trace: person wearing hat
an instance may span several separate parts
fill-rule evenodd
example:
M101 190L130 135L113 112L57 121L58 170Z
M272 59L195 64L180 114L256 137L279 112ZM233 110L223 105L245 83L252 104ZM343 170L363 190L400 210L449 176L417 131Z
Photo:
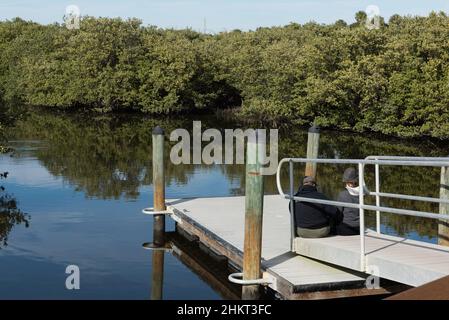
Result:
M337 201L350 203L359 204L359 199L360 187L358 182L359 178L357 171L353 168L347 168L344 172L342 181L345 183L345 189L339 193ZM339 207L339 209L343 214L343 220L340 224L336 226L336 230L338 235L355 235L360 234L359 223L359 209L355 208ZM365 187L364 190L365 193Z
M335 206L308 202L306 201L295 201L294 210L295 229L299 237L308 238L319 238L328 236L330 234L332 226L341 222L342 216L339 210ZM317 190L315 178L307 176L303 180L302 186L295 195L299 197L329 200L325 195Z

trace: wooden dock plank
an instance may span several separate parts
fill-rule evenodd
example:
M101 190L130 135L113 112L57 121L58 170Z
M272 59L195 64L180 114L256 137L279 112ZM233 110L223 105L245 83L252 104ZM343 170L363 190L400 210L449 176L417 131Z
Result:
M396 295L387 298L387 300L449 300L449 276L447 276L424 285L419 287L408 290Z

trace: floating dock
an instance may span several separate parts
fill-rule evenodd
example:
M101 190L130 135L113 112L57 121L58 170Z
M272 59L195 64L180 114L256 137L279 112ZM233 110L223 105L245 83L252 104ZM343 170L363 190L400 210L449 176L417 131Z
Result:
M143 212L154 216L153 229L153 242L146 244L147 249L165 250L165 214L177 222L176 228L197 240L215 254L226 259L226 263L243 272L233 273L228 277L231 282L243 285L241 299L261 299L260 285L267 286L283 299L323 299L393 293L414 286L418 286L449 275L449 248L443 246L447 243L449 212L449 157L438 158L393 156L369 156L365 159L318 159L319 130L315 127L310 128L308 135L307 158L285 158L280 161L276 173L276 182L279 195L264 196L264 178L266 171L262 164L266 147L266 141L258 130L247 142L245 197L199 198L165 200L164 147L164 130L157 126L153 131L153 208L145 208ZM295 182L294 163L306 164L305 176L316 177L316 164L339 164L358 168L357 185L365 186L365 166L375 166L375 192L368 191L358 194L358 203L294 196ZM289 205L289 200L354 208L359 210L360 235L347 237L335 236L317 239L294 238ZM440 198L401 194L382 193L380 189L380 165L397 166L440 167ZM440 245L436 245L380 234L380 217L381 213L386 213L436 219L439 224ZM439 213L427 212L381 206L381 197L439 203ZM153 259L156 278L153 297L158 300L162 295L163 252L155 251ZM365 211L376 211L376 233L365 230ZM289 182L289 194L283 192L281 181L282 164L288 164ZM364 196L376 196L376 205L366 205ZM184 261L195 264L199 260ZM225 294L232 296L232 291Z
M262 256L262 267L264 278L272 282L267 286L276 292L284 299L323 299L385 294L401 291L409 287L394 282L382 280L381 289L367 289L365 285L367 274L313 259L291 252L290 245L290 215L288 207L288 200L278 195L264 196ZM203 245L216 254L225 256L230 264L238 270L242 270L243 258L245 208L245 197L221 197L217 198L195 198L167 200L167 210L172 218L177 222L177 227L191 235L196 236Z
M367 266L375 266L379 271L379 276L415 287L422 285L449 275L449 247L416 241L404 238L386 235L368 231L365 236L366 258L365 262ZM330 263L356 270L362 270L360 250L360 236L338 236L316 239L295 238L295 251L300 254Z

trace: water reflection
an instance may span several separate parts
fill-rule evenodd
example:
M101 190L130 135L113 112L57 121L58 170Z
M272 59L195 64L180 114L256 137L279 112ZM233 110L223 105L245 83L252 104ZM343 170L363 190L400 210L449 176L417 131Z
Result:
M14 197L7 193L4 187L0 185L0 249L8 245L8 236L14 226L23 224L27 229L29 226L29 221L30 217L25 213L18 208L17 201ZM3 179L7 177L8 173L0 173L0 179Z
M229 282L228 275L238 271L229 264L226 257L215 254L199 242L197 237L190 235L176 226L175 231L165 232L164 236L165 242L163 246L154 246L153 243L145 243L144 247L151 250L152 254L151 287L151 300L159 300L163 299L164 280L164 265L165 253L169 252L207 284L224 299L229 300L241 300L241 286Z
M53 176L59 177L89 197L101 199L117 199L124 197L129 200L137 199L142 188L152 184L151 165L151 131L157 125L161 125L168 133L177 128L191 129L193 120L201 120L203 130L210 128L232 128L243 127L238 123L227 122L211 117L150 119L139 116L104 116L96 117L77 115L60 115L35 113L17 124L12 138L20 140L32 140L45 141L45 147L35 150L33 154L47 169ZM370 135L354 134L329 131L322 133L320 143L320 158L363 158L369 155L388 155L443 156L449 153L447 147L440 146L430 141L409 142ZM169 160L169 149L171 145L168 141L166 147L166 177L168 190L176 190L175 197L217 195L213 185L225 177L227 189L221 195L243 195L245 186L244 165L219 165L215 166L197 165L172 165ZM439 187L439 169L419 168L383 167L381 172L382 192L386 192L438 197ZM414 237L427 238L432 241L436 235L437 225L435 221L424 219L385 214L381 216L384 231ZM280 131L279 157L305 157L307 134L305 128L291 128ZM337 165L319 165L317 179L321 189L330 197L334 199L343 187L341 175L346 167ZM433 212L439 211L437 205L433 204L389 199L385 199L383 205ZM265 183L266 193L272 194L277 192L274 176L268 176ZM367 166L367 182L369 188L374 189L374 168ZM202 183L190 183L200 172L207 177ZM298 165L295 172L299 180L305 169ZM374 219L372 213L368 218L368 226L374 226ZM282 173L283 186L288 186L286 172ZM218 178L211 184L215 174Z
M171 246L165 244L161 245L154 245L154 243L143 243L143 248L148 250L152 252L152 258L151 281L151 291L150 300L163 300L163 293L164 271L165 252L171 250Z
M152 277L151 296L151 300L162 300L163 294L164 265L165 251L171 247L166 244L165 221L165 215L154 215L153 218L153 242L144 244L144 247L152 250Z

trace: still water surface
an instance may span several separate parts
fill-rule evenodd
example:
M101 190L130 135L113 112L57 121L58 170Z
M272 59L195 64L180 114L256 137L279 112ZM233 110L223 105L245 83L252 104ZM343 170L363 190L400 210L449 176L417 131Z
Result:
M151 166L151 130L157 123L168 131L178 128L191 129L193 120L202 120L203 128L238 128L240 124L208 117L192 118L149 119L135 116L80 116L45 114L33 114L18 123L10 136L10 145L16 150L13 154L0 156L0 171L9 171L9 177L1 182L5 189L1 194L17 201L18 210L0 209L0 299L24 298L41 299L57 298L104 299L150 299L152 267L150 252L142 249L141 244L152 240L152 218L141 214L141 209L152 205ZM167 142L167 198L244 195L244 165L203 165L175 166L170 164L168 157L170 145ZM362 158L373 154L444 156L449 154L449 148L432 141L406 141L378 136L325 131L321 135L320 158ZM171 254L165 253L163 299L221 299L220 293ZM438 197L439 169L386 167L382 171L382 191ZM437 226L435 222L419 218L384 215L382 219L382 231L430 242L437 242ZM279 157L305 156L307 133L305 128L287 128L279 132ZM318 182L322 191L335 198L342 187L341 178L344 166L323 165L318 168ZM65 268L72 264L79 266L81 273L81 289L68 291L65 287ZM406 201L383 201L386 205L437 212L437 206ZM266 177L266 194L276 193L275 177ZM368 168L367 186L373 188L373 168ZM167 218L167 230L173 230L174 223ZM299 178L304 169L298 165L296 174ZM368 224L373 227L373 214L369 214Z

